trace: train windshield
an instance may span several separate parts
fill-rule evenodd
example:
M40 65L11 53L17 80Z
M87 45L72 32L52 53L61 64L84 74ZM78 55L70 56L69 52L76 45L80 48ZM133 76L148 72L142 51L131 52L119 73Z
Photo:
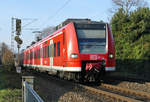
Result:
M76 25L76 31L78 39L79 50L81 54L102 54L106 53L106 24L78 24L80 25Z

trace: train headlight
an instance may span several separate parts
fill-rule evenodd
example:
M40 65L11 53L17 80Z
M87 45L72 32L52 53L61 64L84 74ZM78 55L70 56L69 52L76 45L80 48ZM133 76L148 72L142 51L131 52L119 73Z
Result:
M78 58L78 54L74 53L73 53L69 56L72 58Z
M113 58L114 56L111 52L109 55L109 58Z

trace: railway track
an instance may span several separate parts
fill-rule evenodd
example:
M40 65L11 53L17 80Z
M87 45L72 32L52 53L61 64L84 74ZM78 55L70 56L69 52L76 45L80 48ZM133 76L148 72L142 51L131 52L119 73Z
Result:
M101 96L109 98L112 102L139 102L143 101L146 102L150 102L150 93L137 91L129 89L118 87L113 85L105 84L101 84L101 85L97 87L93 87L84 85L79 85L82 87L87 90L88 90L93 93L95 94L99 94Z
M101 84L100 88L101 87L107 89L113 90L113 91L128 95L129 96L138 97L136 98L146 101L144 100L149 100L150 102L150 93L146 92L138 91L125 88L118 87L113 85L105 84Z
M94 94L102 96L106 98L110 98L108 99L112 101L110 102L139 102L143 101L146 102L150 102L150 93L138 91L133 90L125 88L118 87L113 85L107 84L102 83L100 86L91 86L75 83L73 84L77 84L75 85L80 87L78 88L82 88L86 90L87 91L91 92L93 94L94 92ZM50 77L48 76L50 75L40 74L42 73L36 73L36 75L38 74L39 77L39 75L46 78ZM59 78L54 77L58 80ZM66 81L65 79L64 81Z

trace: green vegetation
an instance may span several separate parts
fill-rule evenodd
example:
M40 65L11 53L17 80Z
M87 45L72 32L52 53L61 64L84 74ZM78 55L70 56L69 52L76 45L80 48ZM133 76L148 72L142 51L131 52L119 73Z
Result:
M111 22L112 27L112 31L114 35L116 52L117 66L117 71L120 72L124 72L126 73L139 75L145 77L150 77L149 72L150 74L150 9L148 8L139 8L133 11L131 11L128 15L121 7L114 15Z
M0 67L0 102L21 102L21 77L18 73L17 75L16 72L12 72L5 70L5 68Z

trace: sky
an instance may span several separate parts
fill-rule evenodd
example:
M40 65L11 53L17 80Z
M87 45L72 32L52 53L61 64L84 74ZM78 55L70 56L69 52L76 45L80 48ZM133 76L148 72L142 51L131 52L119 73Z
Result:
M49 26L55 26L59 24L68 18L87 18L98 21L102 20L108 23L110 19L112 14L108 10L112 8L112 0L1 0L0 3L0 13L1 11L0 20L0 43L3 42L10 46L11 44L11 19L12 17L22 19L22 26L23 26L22 30L21 39L23 39L23 43L21 46L22 49L31 44L31 42L35 40L35 33L31 33L34 31L40 31L45 28ZM25 25L31 22L33 22L32 23L26 26L23 25ZM15 44L15 50L16 48L16 42Z

